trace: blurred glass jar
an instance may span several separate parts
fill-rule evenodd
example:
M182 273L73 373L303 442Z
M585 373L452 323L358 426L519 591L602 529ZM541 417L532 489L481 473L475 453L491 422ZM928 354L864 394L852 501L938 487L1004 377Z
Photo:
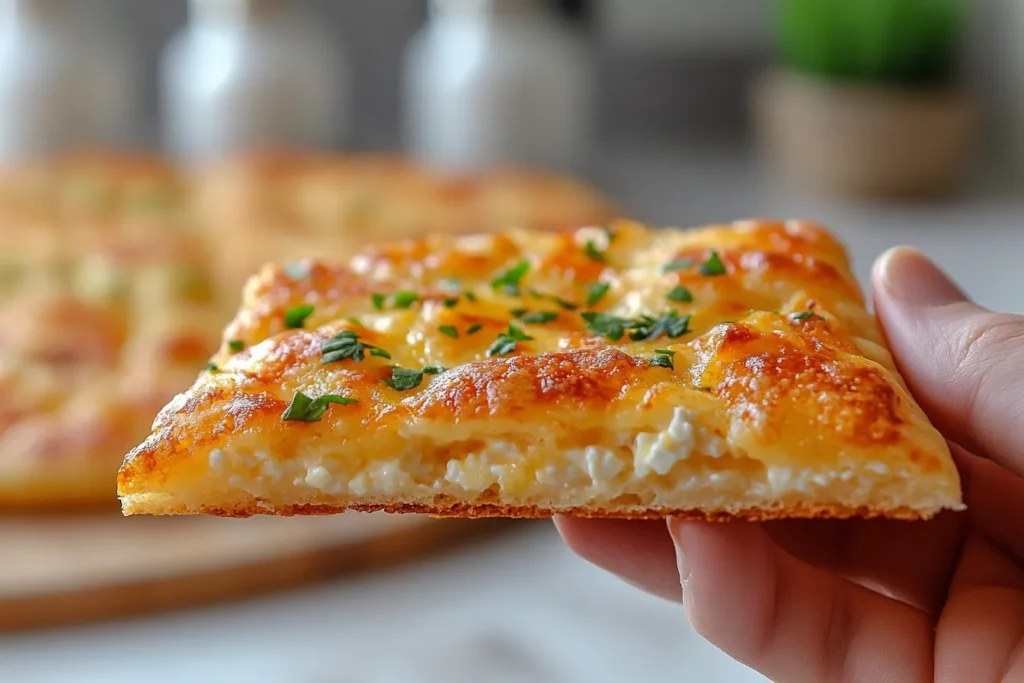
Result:
M340 46L312 21L281 9L282 4L273 0L190 0L188 25L165 47L161 67L162 123L165 146L180 159L197 161L236 154L249 150L272 147L323 148L336 146L347 138L349 117L349 70Z
M566 172L579 172L585 169L591 130L592 75L585 44L579 36L555 17L541 0L431 0L429 21L411 41L404 56L403 101L405 135L412 152L424 163L452 170L470 170L497 164L524 164Z
M0 99L7 104L0 109L0 161L10 163L90 145L120 144L131 141L135 122L136 94L127 46L102 31L84 29L75 10L81 9L68 0L0 0Z

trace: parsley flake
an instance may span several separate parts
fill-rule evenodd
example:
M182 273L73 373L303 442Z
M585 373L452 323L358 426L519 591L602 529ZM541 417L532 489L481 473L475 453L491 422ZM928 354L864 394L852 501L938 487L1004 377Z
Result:
M678 338L689 331L688 327L691 317L690 315L680 316L672 311L659 318L654 318L650 316L641 316L631 324L630 339L634 341L652 340L664 335L670 338Z
M310 304L306 304L287 309L285 316L285 325L289 328L297 329L303 327L306 320L314 311L314 306Z
M530 265L528 261L522 260L516 266L506 271L493 280L491 284L493 289L502 291L507 294L516 295L520 295L520 283L524 275L528 272Z
M521 316L522 322L529 324L544 324L555 320L559 317L557 313L548 311L543 311L539 312L534 312Z
M438 331L445 335L455 339L459 338L458 330L453 326L447 325L443 325L438 328Z
M663 273L673 272L690 268L693 266L693 260L686 258L681 258L679 259L675 259L664 264L663 264L661 269Z
M799 313L795 313L790 315L790 319L797 322L800 322L817 317L816 318L820 320L825 320L823 317L816 313L808 310Z
M217 364L210 362L204 368L205 371L213 373L219 372L220 369Z
M717 251L712 251L710 257L703 263L699 267L698 271L701 275L708 276L718 276L726 274L726 268Z
M472 324L467 329L465 334L470 335L477 333L483 328L483 324Z
M587 306L593 306L603 298L610 289L610 283L604 282L596 282L588 286Z
M424 374L437 374L446 370L444 367L427 365L421 370L408 369L397 366L392 366L392 377L380 380L386 385L397 391L405 391L418 387L423 381Z
M392 297L392 303L395 308L403 309L408 308L414 303L418 301L419 297L417 293L412 291L404 290L395 293Z
M585 255L592 260L600 262L606 262L606 252L600 251L593 240L588 240L585 244L584 251Z
M681 285L677 285L667 294L667 298L672 301L684 303L688 303L693 301L692 293L685 287Z
M558 305L564 309L572 311L577 309L580 307L578 305L572 302L567 301L558 297L552 297L552 300Z
M367 351L373 356L391 359L390 354L386 351L360 341L356 332L351 330L344 330L323 342L321 349L322 357L321 364L326 364L351 358L358 363L364 360Z
M588 311L580 314L586 322L589 330L594 333L604 336L613 341L619 341L623 336L628 326L632 323L627 319L612 315L596 312Z
M510 324L508 328L507 332L500 333L498 337L488 350L487 356L506 355L512 352L516 348L518 341L531 341L533 338L514 325Z
M331 403L346 405L357 403L359 400L338 395L328 394L313 399L300 391L297 391L291 403L281 416L283 420L290 421L313 422L320 421Z
M447 308L451 308L457 305L459 301L458 296L453 298L445 298L443 301L443 305Z
M228 344L229 349L234 353L237 353L245 349L245 343L243 340L235 339L229 341Z
M656 355L650 359L649 366L654 367L662 367L674 370L674 352L661 350L655 350Z
M467 291L464 295L467 301L474 302L478 301L476 296L473 292L469 291Z
M384 305L386 298L384 294L376 293L371 293L371 299L372 303L375 309L379 310L383 310Z
M512 316L516 318L521 318L527 313L527 309L523 308L518 308L514 309L509 309Z

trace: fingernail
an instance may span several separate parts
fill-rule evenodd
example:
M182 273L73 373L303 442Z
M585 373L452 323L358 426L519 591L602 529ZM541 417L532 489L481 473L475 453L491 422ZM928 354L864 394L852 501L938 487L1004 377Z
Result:
M896 247L885 252L875 264L875 274L885 291L897 302L906 306L921 307L940 306L967 300L966 296L953 281L925 256L911 247Z
M680 577L681 582L684 587L689 578L690 570L682 540L682 527L687 521L670 518L668 521L668 529L674 544L677 557L677 567Z

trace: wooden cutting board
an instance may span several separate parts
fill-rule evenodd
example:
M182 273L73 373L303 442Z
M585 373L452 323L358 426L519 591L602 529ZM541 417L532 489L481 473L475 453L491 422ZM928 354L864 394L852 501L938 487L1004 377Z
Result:
M421 556L448 543L496 528L493 520L439 520L421 516L354 513L322 517L226 519L207 517L128 517L105 513L92 515L0 518L0 631L68 624L226 600L310 582L347 571L377 569Z

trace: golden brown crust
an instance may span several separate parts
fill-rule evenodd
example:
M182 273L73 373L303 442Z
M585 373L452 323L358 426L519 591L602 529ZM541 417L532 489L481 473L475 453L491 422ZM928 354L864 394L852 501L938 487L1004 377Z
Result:
M890 519L909 520L929 519L934 515L910 508L895 508L882 511L865 506L849 507L835 505L795 506L774 509L768 508L730 512L687 509L663 509L629 510L578 507L554 509L535 505L514 506L489 503L475 504L471 503L427 504L393 503L339 506L318 504L288 505L274 508L274 514L279 516L330 515L350 511L370 512L381 511L396 514L423 514L444 518L496 518L542 519L557 516L581 518L609 519L653 520L670 518L714 522L743 521L768 521L782 519L840 519L857 518L866 519L882 517ZM223 517L244 518L268 513L266 508L255 505L226 508L203 506L197 509L187 508L167 509L161 514L205 514Z

